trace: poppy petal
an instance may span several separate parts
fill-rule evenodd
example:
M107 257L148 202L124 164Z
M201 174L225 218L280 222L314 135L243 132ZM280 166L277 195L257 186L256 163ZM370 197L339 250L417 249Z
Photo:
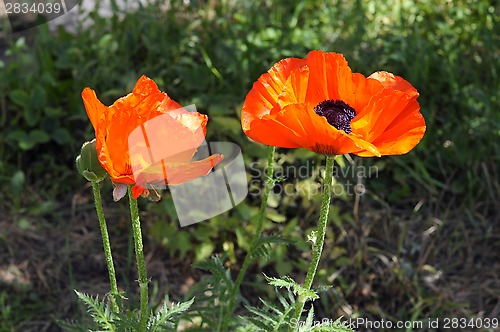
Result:
M140 172L161 160L168 162L177 162L186 163L191 160L198 147L202 144L205 139L205 133L204 131L208 117L195 112L189 112L185 114L179 114L172 118L172 113L161 114L136 128L128 135L128 150L130 162L134 174ZM174 142L177 144L164 144L167 142Z
M255 119L260 119L265 115L270 113L273 108L277 105L278 97L281 92L286 81L292 70L302 66L305 64L305 60L294 58L288 58L282 60L274 65L268 72L260 76L260 77L254 84L252 88L246 97L243 107L241 121L244 132L250 128L250 123Z
M202 176L206 176L213 168L223 160L223 156L219 154L215 154L204 159L187 163L181 163L175 162L171 163L163 161L154 165L137 175L135 180L137 185L144 187L148 185L163 187L169 185L178 185Z
M139 197L148 190L137 185L134 185L131 189L132 193L132 197L133 199L137 199Z
M142 78L142 82L138 82L133 92L119 102L115 102L110 108L114 109L113 116L107 128L106 144L114 148L109 150L109 159L113 161L113 169L120 174L126 174L127 168L130 163L129 138L134 130L141 128L148 133L154 133L150 140L153 155L158 156L158 159L163 159L181 152L189 150L194 152L204 139L206 121L206 117L194 112L188 112L181 114L182 107L170 99L167 94L160 92L152 80ZM181 151L173 152L168 148L183 148L187 143L190 147ZM174 142L172 141L182 142L183 145L165 145L165 142ZM193 138L199 143L194 147ZM186 155L184 161L191 160ZM199 134L194 136L197 129ZM150 129L145 127L155 127ZM165 138L166 133L169 138ZM148 96L149 91L152 95Z
M96 95L95 91L89 88L85 88L82 92L82 97L87 114L96 132L101 118L103 118L108 111L108 107L102 104Z
M133 113L142 116L152 113L151 110L156 110L163 101L167 95L159 90L155 82L149 78L143 75L137 82L132 92L129 94L116 100L110 108L114 109L114 113L122 114L121 113L129 114Z
M316 114L313 110L313 104L304 103L289 105L283 109L283 111L276 115L276 121L293 130L297 134L289 138L297 145L318 153L329 154L343 154L348 153L362 149L368 151L373 155L380 156L380 154L376 147L356 135L351 134L347 134L343 131L337 129L329 124L325 118Z
M276 114L272 115L266 115L261 119L255 120L250 123L250 127L247 129L246 134L249 138L262 144L290 148L296 148L301 146L294 142L289 138L298 135L294 131L276 120Z
M396 90L401 91L412 97L418 97L419 95L418 91L407 81L400 77L388 72L384 71L380 71L372 74L369 77L377 80L382 83L384 87L389 88Z
M340 100L340 91L345 90L345 86L347 85L346 79L349 80L352 73L343 55L335 53L326 53L322 51L311 51L307 56L307 66L310 71L306 98L309 103L317 104L325 100Z
M166 165L166 170L172 174L167 179L169 185L178 185L192 180L199 177L208 175L211 170L224 159L222 155L218 154L214 154L209 157L202 160L196 161L180 166L173 166L173 167Z
M368 104L355 118L351 124L351 127L354 133L360 135L366 140L372 142L378 138L384 131L402 112L406 110L409 103L416 104L416 98L411 98L403 92L390 89L384 89L381 93L371 98ZM415 107L410 107L413 111ZM419 107L416 108L418 112Z
M350 77L346 77L343 81L345 83L339 86L339 98L350 106L359 114L361 110L363 110L370 101L371 97L381 92L384 87L380 82L374 79L368 79L361 74L357 73L353 73Z
M384 154L400 154L411 150L419 141L425 131L425 122L419 111L420 107L417 102L418 92L412 85L400 77L387 72L377 72L366 78L362 74L352 73L343 55L329 52L311 51L304 60L294 59L296 66L283 66L289 58L275 65L269 72L261 76L247 96L242 113L242 124L245 134L260 143L284 147L303 147L319 153L334 154L354 153L363 156L380 156ZM346 115L352 116L352 109L356 114L345 130L338 130L337 120ZM324 109L324 102L329 102L330 108ZM270 77L281 77L277 81L272 81ZM267 81L279 82L279 84L272 84ZM270 74L274 70L282 73ZM320 103L323 108L316 108Z
M100 163L110 175L113 182L118 185L135 185L132 190L134 198L147 193L146 186L148 182L143 182L144 186L137 186L138 181L135 177L134 168L139 165L138 170L143 179L149 179L153 181L160 181L166 177L164 163L176 165L176 173L184 173L189 169L194 176L210 171L203 162L189 163L199 146L205 138L208 117L195 112L190 112L171 99L167 94L160 91L154 81L143 75L138 81L130 94L117 100L109 107L104 106L98 99L94 91L88 88L83 90L82 96L86 110L95 130L96 136L96 147ZM211 162L212 167L222 160L222 155L217 157L206 158ZM137 135L137 140L129 142L131 134L137 131L142 135ZM184 180L188 177L178 176L178 181ZM196 165L200 166L198 170L193 170ZM134 162L133 168L131 158Z
M383 155L394 155L405 154L414 148L421 140L426 130L425 120L419 111L420 107L414 98L407 106L391 123L378 138L374 140L373 143L380 151ZM364 154L359 154L360 156L364 156Z
M306 99L309 77L310 69L306 66L295 69L291 72L283 87L282 93L278 96L278 105L282 108L290 104L304 103Z

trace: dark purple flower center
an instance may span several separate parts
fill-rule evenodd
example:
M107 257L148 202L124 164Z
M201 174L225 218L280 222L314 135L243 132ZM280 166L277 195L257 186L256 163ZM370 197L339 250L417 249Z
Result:
M328 123L336 128L336 129L341 130L348 134L352 133L351 122L356 114L355 110L350 106L346 103L340 100L325 100L318 104L314 109L317 114L326 118Z

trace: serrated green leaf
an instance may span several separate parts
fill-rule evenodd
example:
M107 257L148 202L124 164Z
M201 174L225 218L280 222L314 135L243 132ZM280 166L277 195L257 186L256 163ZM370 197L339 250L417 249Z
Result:
M307 300L315 300L319 298L319 296L314 292L316 291L308 289L301 287L303 286L300 286L295 289L297 295L304 297Z
M81 293L76 290L74 290L80 301L82 301L86 306L88 311L96 323L100 326L103 331L116 331L111 315L112 311L110 310L109 305L104 302L106 301L99 301L98 296L94 298L88 295Z
M321 285L313 289L317 293L321 292L325 292L332 288L334 286L330 285Z
M291 299L290 303L277 291L275 291L283 308L279 308L275 305L265 300L261 299L260 300L263 304L263 308L258 308L247 306L245 307L256 316L252 317L241 317L246 323L258 328L258 330L249 328L248 331L288 331L287 325L288 326L291 320L291 313L293 312L295 305L295 300L291 292L287 291Z
M273 249L273 245L283 244L287 244L286 240L282 237L281 236L269 235L271 236L266 235L262 235L258 240L256 244L253 252L252 255L255 258L259 257L264 258L268 257L271 253Z
M223 281L227 283L232 283L229 270L223 266L223 260L221 256L212 256L211 259L205 260L201 262L194 264L193 266L200 269L211 272L218 280Z
M164 328L175 328L179 321L179 316L190 308L194 301L194 297L190 300L185 302L173 303L169 308L167 299L165 303L156 314L153 314L150 318L149 324L152 328L152 331L156 331L163 327Z
M300 329L300 331L307 332L305 331L309 331L313 323L314 315L314 307L311 307L311 308L308 313L305 323Z
M319 298L319 297L314 290L307 289L298 284L290 277L286 276L279 278L269 277L264 274L264 276L270 285L280 288L287 288L288 290L292 290L295 295L302 296L307 300L314 300Z
M290 302L290 304L280 292L276 292L277 296L278 299L283 307L284 308L286 308L291 307L295 305L295 302L293 301ZM290 291L288 291L291 296L291 299L294 300L293 295Z
M271 277L269 277L264 274L265 279L267 280L269 284L275 287L281 288L284 287L288 289L290 289L297 285L293 279L287 276L279 278Z
M279 315L283 313L274 305L268 301L265 300L261 298L258 299L264 304L265 308L269 309L270 310Z
M249 306L246 306L247 310L263 319L268 322L274 324L275 322L276 324L278 320L274 317L264 310L257 308Z

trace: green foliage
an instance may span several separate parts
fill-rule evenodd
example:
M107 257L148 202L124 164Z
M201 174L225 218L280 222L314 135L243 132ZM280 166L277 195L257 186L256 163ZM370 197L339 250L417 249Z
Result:
M201 329L206 329L210 331L217 326L219 330L222 325L221 317L224 310L230 299L229 294L234 285L230 270L224 267L224 259L220 256L212 256L211 258L193 265L194 267L208 272L197 284L193 286L188 295L196 297L196 301L186 316L192 319L197 318L201 320L199 325Z
M107 299L99 300L97 296L93 297L74 290L79 299L86 307L93 321L91 328L88 324L82 323L71 323L60 321L57 323L68 331L109 331L132 332L139 330L139 322L135 311L129 311L126 307L121 307L121 312L119 313L113 311L109 301ZM193 303L194 299L185 302L169 304L168 295L163 305L159 307L156 313L152 312L149 317L147 327L147 332L152 332L173 331L177 330L179 322L183 313L188 310Z
M427 133L416 149L406 156L369 160L353 159L357 165L379 167L377 177L363 180L368 191L359 204L359 222L354 222L352 210L353 195L336 194L331 215L334 225L327 236L336 249L326 248L318 279L335 287L315 302L316 316L331 317L341 304L352 305L353 315L375 318L443 317L465 312L469 315L485 303L456 299L451 295L461 283L472 295L477 293L467 275L480 276L474 265L465 271L464 261L487 266L498 250L498 216L500 136L499 87L498 9L487 0L455 1L321 1L287 0L246 2L224 1L171 2L166 12L156 3L129 14L116 7L111 18L99 17L96 10L87 15L93 26L85 30L78 24L75 35L60 29L52 34L42 25L23 37L7 35L0 63L0 125L3 134L0 145L0 198L6 217L13 213L26 230L45 223L50 227L69 214L58 202L68 202L85 182L74 172L74 158L82 142L93 138L92 128L83 109L80 93L86 85L94 89L106 106L130 91L141 73L152 77L171 97L185 105L195 103L199 111L209 115L208 141L233 141L241 146L247 168L255 161L262 163L263 147L246 140L239 126L239 114L244 97L253 82L277 60L287 56L303 57L312 48L344 53L354 71L369 74L378 70L388 70L409 80L420 92L419 100L427 125ZM224 252L232 265L241 258L251 237L259 195L252 195L230 212L196 226L179 229L170 196L165 195L159 204L146 206L151 218L156 220L147 233L153 241L162 245L172 257L200 261L216 252ZM279 276L303 272L306 265L301 253L309 248L304 239L313 226L319 201L315 194L316 174L298 181L301 190L293 195L273 195L267 216L276 223L267 222L263 233L281 235L289 245L285 246L265 234L257 252L259 268ZM1 328L14 329L20 322L47 319L54 313L54 299L32 300L32 292L3 296ZM281 165L302 165L316 157L304 150L281 150L277 162ZM223 278L225 284L198 306L208 312L231 282ZM338 178L335 185L345 186L356 178ZM205 323L216 321L217 311L205 315ZM217 270L220 277L228 274L222 261ZM275 191L295 179L289 177L276 185ZM437 278L441 274L449 276L448 281Z
M6 303L7 294L5 292L1 292L0 295L0 309L1 315L0 326L0 330L5 331L14 331L14 328L16 323L14 315L12 306Z
M254 259L258 258L263 259L268 259L271 255L272 251L274 250L277 245L287 244L286 240L282 236L272 235L268 236L263 234L256 243L254 250L252 254Z
M182 314L188 310L194 302L194 298L185 302L173 304L169 307L166 303L161 307L156 315L152 316L148 325L149 331L161 331L161 329L167 330L170 329L177 329L178 321Z
M317 293L325 290L330 287L320 287L315 290L309 290L304 288L289 277L276 278L264 276L269 284L275 288L278 305L273 304L270 300L259 298L264 307L258 308L251 306L244 298L245 307L252 316L242 316L231 318L231 331L288 331L292 329L296 331L352 331L341 324L340 320L327 323L314 322L314 309L310 309L306 321L296 321L292 316L298 296L306 297L306 301L313 301L319 298ZM188 296L195 296L196 300L188 312L183 315L184 318L200 324L188 331L220 331L222 323L221 319L230 300L229 293L234 284L229 269L224 267L224 260L219 256L215 256L194 266L208 272L191 290ZM278 288L286 288L285 295L280 294Z
M297 296L305 296L312 300L319 298L314 292L303 288L289 277L281 278L270 278L265 276L270 285L276 287L276 294L281 307L278 306L266 300L259 299L263 305L262 309L250 306L246 306L247 310L254 316L247 316L241 317L244 323L235 330L239 332L250 331L292 331L303 332L310 331L351 332L354 331L343 324L340 317L335 321L323 321L321 322L315 321L314 311L313 307L309 310L305 321L298 321L293 317L293 313L297 300ZM277 289L282 287L286 288L285 295L281 294Z
M88 309L88 311L91 316L96 324L98 324L100 330L109 331L115 331L115 327L113 321L113 313L111 309L107 304L106 300L99 301L98 297L92 297L88 295L79 292L75 290L75 292L78 297Z
M265 276L265 277L270 285L279 288L285 288L290 291L291 290L294 295L298 296L303 297L307 300L315 300L319 298L315 291L308 289L304 288L300 285L295 282L292 278L286 276L281 278L277 278Z

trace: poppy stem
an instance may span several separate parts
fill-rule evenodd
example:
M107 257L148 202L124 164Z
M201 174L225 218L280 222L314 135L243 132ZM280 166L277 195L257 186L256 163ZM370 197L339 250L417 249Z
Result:
M239 289L245 275L253 259L254 259L256 246L260 238L263 226L268 199L275 182L273 178L274 170L274 163L275 146L268 146L266 182L262 199L257 226L251 242L249 251L248 251L233 287L229 296L229 304L227 305L224 320L223 331L228 331L230 317L234 310L236 298L239 292Z
M140 288L140 332L145 332L146 330L148 319L148 282L143 248L141 228L137 200L133 198L132 192L129 185L128 189L131 217L132 228L133 232L135 249L136 259L138 271L138 280Z
M309 239L312 243L312 257L303 287L308 290L310 290L318 267L323 248L326 233L331 197L331 187L333 174L334 156L326 156L326 168L323 191L321 207L319 220L317 230L310 235ZM302 295L300 295L295 307L294 318L297 322L299 321L307 298Z
M103 211L102 202L99 185L97 181L91 181L93 191L95 206L100 226L101 234L103 245L106 261L109 277L110 285L111 305L115 313L119 313L119 308L120 296L118 291L113 259L111 249L107 226Z

